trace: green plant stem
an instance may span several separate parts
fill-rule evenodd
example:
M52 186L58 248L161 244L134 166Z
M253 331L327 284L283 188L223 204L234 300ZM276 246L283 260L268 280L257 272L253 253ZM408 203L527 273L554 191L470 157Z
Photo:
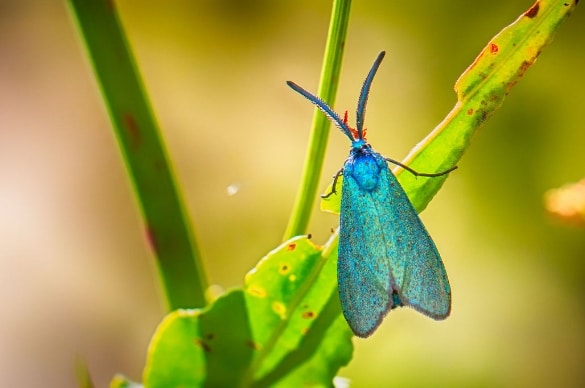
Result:
M172 173L161 136L128 45L115 8L115 3L109 0L70 0L69 2L91 61L140 205L145 224L145 236L149 241L156 257L169 309L201 307L206 304L205 293L207 283L197 246L194 242Z
M329 134L330 122L316 107L313 117L311 134L303 170L302 180L288 225L284 235L284 241L294 236L306 233L313 205L316 198L319 180L321 174L327 142ZM349 19L351 0L334 0L332 14L325 51L324 60L321 72L320 82L317 95L330 106L334 105L335 96L337 91Z

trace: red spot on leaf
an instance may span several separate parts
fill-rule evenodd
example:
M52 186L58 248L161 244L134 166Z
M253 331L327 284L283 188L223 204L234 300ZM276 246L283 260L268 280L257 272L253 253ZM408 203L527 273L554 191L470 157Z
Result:
M533 63L533 61L523 61L520 68L520 76L523 76L524 74Z
M296 248L296 244L294 243L292 243L287 246L287 251L291 251L295 249Z
M526 11L524 15L530 18L533 18L538 15L540 4L538 0L535 4L533 4L531 8L527 11Z
M474 113L474 109L472 108L471 108L467 110L467 114L470 115L472 115Z
M497 44L493 43L491 43L490 46L490 50L491 54L496 54L499 50L499 48Z
M302 318L309 319L311 319L315 317L315 313L311 311L307 311L302 314Z
M516 85L518 81L522 78L525 73L532 65L540 53L537 53L536 57L528 61L523 61L518 70L518 72L515 78L514 78L507 84L505 94L507 95L512 88Z

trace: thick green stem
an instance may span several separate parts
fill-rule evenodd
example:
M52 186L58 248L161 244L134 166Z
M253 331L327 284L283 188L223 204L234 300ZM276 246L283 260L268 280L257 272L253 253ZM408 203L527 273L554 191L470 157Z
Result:
M93 67L141 208L145 224L145 236L149 241L155 254L169 309L201 307L206 303L204 294L207 284L198 249L193 240L188 221L175 183L162 139L116 11L114 2L107 0L70 0L69 2Z

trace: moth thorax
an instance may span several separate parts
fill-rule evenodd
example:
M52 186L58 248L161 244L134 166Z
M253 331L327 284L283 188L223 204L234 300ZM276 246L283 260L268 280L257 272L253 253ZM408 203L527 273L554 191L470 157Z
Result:
M356 154L353 162L352 175L361 189L364 190L371 191L377 187L380 174L380 166L374 155L370 152L360 152Z

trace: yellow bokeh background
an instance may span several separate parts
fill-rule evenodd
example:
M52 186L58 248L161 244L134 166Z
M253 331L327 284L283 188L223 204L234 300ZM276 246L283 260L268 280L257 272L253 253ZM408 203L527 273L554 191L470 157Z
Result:
M0 0L0 223L0 387L75 386L74 362L79 357L86 360L97 386L106 386L116 371L140 381L149 339L165 312L154 261L145 238L136 201L88 61L64 1ZM583 386L585 382L585 238L583 230L566 227L545 214L542 197L547 190L585 176L585 50L585 19L579 8L505 101L503 108L488 121L442 189L422 216L444 259L453 289L453 315L444 322L435 322L405 308L392 312L372 338L355 341L354 360L339 373L357 387L408 386ZM163 134L200 245L210 282L225 289L241 285L245 274L264 254L280 243L299 183L313 107L284 84L289 79L315 92L329 20L330 1L116 1ZM388 52L374 82L367 115L368 139L381 154L400 159L446 115L455 103L453 84L491 37L531 6L531 1L479 0L472 2L445 0L440 2L354 1L336 107L336 111L350 110L351 121L361 83L379 50ZM325 188L348 154L349 142L333 128L320 187ZM316 243L324 243L338 222L337 216L318 212L318 202L309 228Z

